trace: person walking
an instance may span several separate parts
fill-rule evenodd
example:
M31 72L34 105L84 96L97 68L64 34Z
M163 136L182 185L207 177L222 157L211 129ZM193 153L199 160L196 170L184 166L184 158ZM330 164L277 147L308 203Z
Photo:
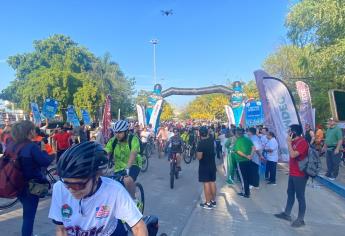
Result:
M325 142L323 148L323 152L327 153L326 154L327 170L326 177L333 181L338 176L339 170L339 165L341 161L341 152L343 140L342 132L340 128L336 125L336 122L334 118L330 118L328 121L329 126L326 132Z
M23 211L22 236L32 236L35 216L39 201L39 197L33 193L31 187L29 190L29 182L31 186L49 183L42 172L42 168L47 168L54 159L54 158L49 156L46 151L42 151L38 145L31 140L36 136L34 124L31 121L25 120L14 124L12 128L12 136L14 140L11 144L8 145L8 149L13 152L17 152L22 172L25 180L28 184L24 188L18 196L18 198L23 207Z
M308 154L308 150L309 146L307 141L302 137L303 130L301 125L295 124L290 126L289 134L287 138L288 149L290 157L289 162L289 174L287 194L288 196L285 211L275 215L275 217L289 221L293 220L291 217L291 213L295 200L295 195L299 203L298 212L298 216L296 220L290 225L293 227L300 227L305 225L304 219L306 208L305 191L308 178L304 172L300 171L299 167L298 162L306 158Z
M276 168L278 160L278 143L273 132L268 132L267 139L268 137L268 141L265 147L266 156L267 160L266 164L265 179L269 182L266 184L276 185Z
M306 123L305 126L305 138L309 144L309 145L313 145L314 147L315 143L315 134L310 124Z
M197 146L197 151L196 156L199 161L199 167L198 171L199 177L199 182L203 183L205 198L205 203L202 203L199 205L205 209L213 209L216 205L215 196L216 198L216 174L215 153L214 140L211 136L210 138L207 127L203 126L199 128L200 140Z
M234 157L237 163L237 168L239 176L241 180L242 188L242 192L237 194L239 195L248 198L250 197L250 192L249 185L251 177L251 161L255 151L254 145L250 139L244 136L244 129L240 128L236 128L236 134L237 138L234 145L233 150Z
M72 135L68 132L66 127L62 127L64 128L58 128L58 131L52 137L55 143L57 154L57 162L59 158L71 145Z

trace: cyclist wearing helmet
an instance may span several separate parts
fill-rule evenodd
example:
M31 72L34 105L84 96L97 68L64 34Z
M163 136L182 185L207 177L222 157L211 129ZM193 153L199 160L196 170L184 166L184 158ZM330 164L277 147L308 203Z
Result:
M125 177L123 182L125 187L134 199L135 193L135 182L140 172L141 164L142 160L140 154L140 141L136 135L130 137L129 132L129 127L128 122L123 120L119 120L114 124L113 128L115 136L109 140L105 148L106 152L111 155L113 155L114 164L114 172L117 173L126 170L128 176Z
M57 172L61 179L54 185L52 199L49 216L56 225L56 236L99 235L107 235L111 236L120 235L128 235L121 221L125 221L132 229L134 236L147 236L148 234L146 226L142 219L142 215L128 193L121 184L109 178L101 177L102 172L107 166L108 161L106 153L100 144L88 141L76 145L66 150L57 163Z
M167 145L168 145L170 151L170 155L174 153L176 154L177 162L177 166L179 171L181 171L181 158L182 148L183 142L180 136L179 130L176 128L173 129L173 134L174 134L169 140Z

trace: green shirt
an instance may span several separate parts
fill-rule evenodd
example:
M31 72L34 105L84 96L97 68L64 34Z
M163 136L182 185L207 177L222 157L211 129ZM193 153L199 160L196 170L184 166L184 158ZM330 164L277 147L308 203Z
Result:
M325 142L328 147L335 147L339 141L340 140L342 140L342 132L340 128L336 126L335 127L327 129L326 134Z
M246 155L250 155L252 151L253 144L251 140L248 138L244 136L237 138L233 148L234 152L233 151L233 156L238 162L249 161L251 161L250 160L237 154L237 151L240 151Z
M133 136L131 143L131 150L129 147L128 141L124 142L117 142L114 152L114 156L113 154L115 166L114 171L116 172L121 171L127 168L127 166L131 151L132 152L138 152L137 157L134 164L140 167L142 166L142 159L139 153L140 153L140 144L139 139L135 136ZM112 152L112 148L115 137L109 140L105 148L105 149L107 153L111 153Z

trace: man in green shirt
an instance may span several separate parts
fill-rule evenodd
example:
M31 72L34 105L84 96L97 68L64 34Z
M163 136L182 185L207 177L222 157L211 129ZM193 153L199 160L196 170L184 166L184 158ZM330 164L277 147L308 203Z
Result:
M140 143L138 137L134 135L130 137L128 132L129 127L128 122L123 120L120 120L115 123L113 128L115 135L114 137L110 139L106 145L105 149L108 154L112 154L115 165L114 166L114 170L115 174L121 172L125 170L127 174L124 178L123 183L125 187L132 197L134 198L135 194L135 182L140 172L141 165L142 160L140 154Z
M335 179L338 175L339 170L339 166L341 159L341 153L340 151L342 147L343 138L341 129L338 127L334 118L330 118L328 121L328 126L329 126L326 132L325 143L323 148L323 152L326 152L327 170L326 177L327 177L331 180L335 180Z
M236 129L236 134L237 138L234 145L233 150L234 150L233 154L233 158L236 160L237 164L238 172L241 180L242 188L242 192L238 195L248 198L250 197L249 181L251 177L251 160L255 151L254 145L250 139L244 136L244 131L241 127Z

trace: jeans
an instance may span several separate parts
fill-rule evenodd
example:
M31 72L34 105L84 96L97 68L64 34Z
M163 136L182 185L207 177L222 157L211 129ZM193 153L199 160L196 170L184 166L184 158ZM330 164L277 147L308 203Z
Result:
M295 194L298 201L299 206L298 215L298 219L303 220L304 220L304 217L306 209L305 193L306 185L308 178L308 177L289 176L287 194L288 195L287 202L285 210L285 215L290 215L295 201Z
M326 153L327 171L326 176L328 177L335 178L338 176L339 170L339 165L341 161L341 152L337 153L339 154L334 154L334 149L328 149Z
M275 183L276 181L276 170L277 162L269 161L267 161L266 166L265 178L269 180L271 182Z
M18 197L19 200L23 206L23 217L22 232L22 236L32 236L35 217L36 211L38 206L39 198L38 196L33 195L29 193L27 189L25 189L22 194Z

